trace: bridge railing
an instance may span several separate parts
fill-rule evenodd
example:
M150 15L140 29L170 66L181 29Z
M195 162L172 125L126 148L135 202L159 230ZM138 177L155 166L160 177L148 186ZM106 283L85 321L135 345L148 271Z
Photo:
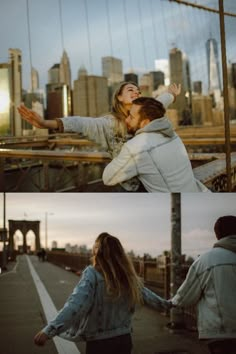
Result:
M31 191L39 192L46 191L57 192L67 190L83 191L83 187L92 181L101 179L103 169L110 160L110 155L105 152L73 151L75 152L65 151L51 151L15 149L0 149L0 191L14 191L18 192ZM224 156L221 153L221 157L194 168L194 174L202 183L215 192L227 192L227 185L226 164ZM231 178L233 189L236 187L236 153L231 153ZM190 159L194 158L194 154L190 154Z
M111 158L107 152L93 150L97 149L97 146L91 142L76 135L55 137L51 136L38 138L13 139L15 138L1 140L0 147L0 191L11 192L37 192L86 191L90 192L90 183L96 181L98 187L93 183L93 191L106 191L106 188L101 181L102 171ZM214 192L228 192L227 187L226 162L224 153L188 153L192 163L195 176L205 185ZM236 188L236 151L231 154L231 179L233 190Z

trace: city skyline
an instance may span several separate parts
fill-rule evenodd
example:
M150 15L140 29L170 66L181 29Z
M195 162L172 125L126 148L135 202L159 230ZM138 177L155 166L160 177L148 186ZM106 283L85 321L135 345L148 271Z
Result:
M8 220L40 220L40 225L42 246L45 246L45 219L47 212L47 227L48 245L50 249L53 241L58 241L58 247L64 247L66 243L81 245L87 244L87 248L91 248L96 237L102 232L108 232L118 237L123 244L127 252L133 250L136 254L142 256L145 252L154 257L170 249L171 235L171 199L170 194L118 194L95 194L65 193L6 193L6 227L8 227ZM228 214L235 215L236 195L227 193L185 193L181 195L182 205L182 253L194 257L210 249L215 241L213 227L217 217ZM0 194L0 227L3 227L3 194Z
M59 2L54 0L49 3L44 0L39 3L32 0L28 2L32 66L39 72L40 85L42 89L47 81L48 70L56 63L60 62L64 48L70 58L72 73L72 80L76 79L79 68L84 64L89 74L101 75L102 71L101 57L110 55L119 58L123 61L123 72L127 74L131 69L138 74L155 70L154 63L156 59L168 59L169 50L174 46L185 52L189 58L192 72L192 80L205 80L207 72L205 42L210 37L214 37L220 45L218 15L206 12L186 6L167 1L159 0L154 3L153 0L146 2L139 0L124 1L120 3L102 0L99 7L94 12L95 0L80 1L70 0L70 2L61 1L61 10L62 28L60 22ZM2 44L0 51L0 62L7 62L8 48L18 48L22 50L23 75L23 87L28 90L30 86L30 62L29 42L27 24L27 4L25 0L6 2L2 0L1 5L2 11L0 17L0 39ZM226 35L228 60L234 61L236 57L236 49L233 40L236 24L235 18L226 17ZM228 1L225 5L225 11L236 12L236 8L232 1ZM218 8L218 1L198 1L206 6ZM193 19L195 23L194 30L192 24Z

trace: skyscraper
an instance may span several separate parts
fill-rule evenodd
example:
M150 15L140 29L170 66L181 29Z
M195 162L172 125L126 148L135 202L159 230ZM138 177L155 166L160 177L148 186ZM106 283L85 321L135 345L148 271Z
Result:
M138 84L138 75L134 73L131 72L129 73L124 74L124 81L130 81L135 83Z
M49 82L46 86L47 104L47 119L53 119L58 117L67 116L71 114L71 101L70 78L70 69L68 63L68 58L65 51L63 54L62 60L60 64L55 64L49 69L48 74Z
M112 86L112 85L120 82L123 81L123 71L122 60L119 59L111 56L107 56L102 58L102 75L108 79L108 86Z
M207 58L208 78L208 84L209 94L213 94L215 90L221 90L220 70L219 61L218 50L217 41L213 38L211 38L207 40L206 45Z
M33 92L39 89L39 76L38 71L34 68L32 68L31 71L31 82L32 90Z
M151 89L152 91L157 90L160 85L164 85L165 78L164 73L165 72L159 71L152 71L148 74L150 74L150 78L151 82L150 81L151 87Z
M174 104L178 112L180 122L183 124L189 124L189 116L186 116L186 113L190 111L192 103L192 97L191 84L190 71L189 62L187 56L180 50L176 48L172 48L169 54L170 72L170 81L173 83L177 83L181 84L182 89L180 94L178 98Z
M0 65L0 135L2 136L11 134L11 107L10 102L11 102L10 81L10 64L8 63L3 63L1 64Z
M47 118L50 119L54 119L54 118L67 116L71 114L71 97L70 92L67 85L59 83L57 84L48 84L46 85L47 107Z
M108 93L107 78L102 76L87 75L87 70L83 67L81 67L78 73L78 79L74 81L73 102L73 109L74 115L94 117L97 117L108 112L109 108L108 101Z
M112 102L112 98L115 91L119 83L123 81L123 71L122 60L119 59L111 56L107 56L102 58L102 75L107 78L108 82L108 92L109 106L111 106Z
M10 76L11 90L10 89L11 94L12 114L12 131L13 135L18 136L22 135L22 120L19 113L18 112L17 108L20 104L22 101L22 66L21 51L18 49L14 49L10 48L9 51Z
M63 84L66 84L71 90L71 71L69 58L65 50L64 49L60 64L59 68L60 80L59 82Z
M54 64L49 70L48 73L48 83L51 84L59 84L61 82L60 79L60 64L56 63L58 64Z

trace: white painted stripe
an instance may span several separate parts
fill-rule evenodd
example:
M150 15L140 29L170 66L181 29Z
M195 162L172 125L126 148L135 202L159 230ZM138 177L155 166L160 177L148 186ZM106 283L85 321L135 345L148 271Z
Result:
M58 312L52 300L34 268L30 259L29 256L26 256L31 274L34 282L41 302L47 322L51 320L56 316ZM57 336L53 338L54 342L58 352L58 354L80 354L80 352L77 347L74 343L61 338Z
M1 277L14 273L16 273L19 261L18 262L18 257L17 257L15 266L14 267L11 271L6 271L5 273L1 273L0 276Z

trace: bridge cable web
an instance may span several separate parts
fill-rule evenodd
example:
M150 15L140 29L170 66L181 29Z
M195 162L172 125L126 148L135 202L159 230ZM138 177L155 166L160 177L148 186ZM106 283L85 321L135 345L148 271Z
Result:
M84 0L85 9L86 27L87 33L87 37L89 56L90 70L91 74L90 75L90 79L92 80L92 84L94 92L94 101L95 99L94 105L95 111L95 115L97 115L98 109L98 90L97 86L96 77L94 73L93 62L92 55L91 36L89 22L89 12L87 0ZM89 87L89 83L88 81L88 85ZM90 106L89 104L88 102L88 106ZM90 111L89 114L90 116Z
M145 46L144 29L143 21L141 13L141 5L140 0L136 0L138 1L138 8L139 22L141 38L142 49L143 53L144 67L146 72L148 70L147 59L146 51Z
M153 5L153 0L149 0L149 6L151 18L152 26L153 41L154 45L155 59L159 58L158 57L158 53L159 53L158 49L158 45L157 30L154 15L155 11Z
M122 0L123 10L125 26L126 35L128 50L129 64L130 68L130 72L134 71L133 70L133 62L132 57L130 44L129 31L128 26L127 13L126 0Z
M65 49L64 40L64 30L63 25L62 10L62 5L61 0L58 0L59 4L59 13L60 25L60 29L61 41L62 53Z
M32 53L31 36L30 18L29 13L29 0L26 0L27 16L27 27L28 43L29 51L30 69L30 73L31 79L30 77L31 88L31 92L33 92L33 83L32 68L33 70L32 63Z
M87 38L88 48L89 59L90 73L93 74L93 62L92 57L91 40L90 31L89 20L88 11L87 0L84 0L85 13L86 25Z

